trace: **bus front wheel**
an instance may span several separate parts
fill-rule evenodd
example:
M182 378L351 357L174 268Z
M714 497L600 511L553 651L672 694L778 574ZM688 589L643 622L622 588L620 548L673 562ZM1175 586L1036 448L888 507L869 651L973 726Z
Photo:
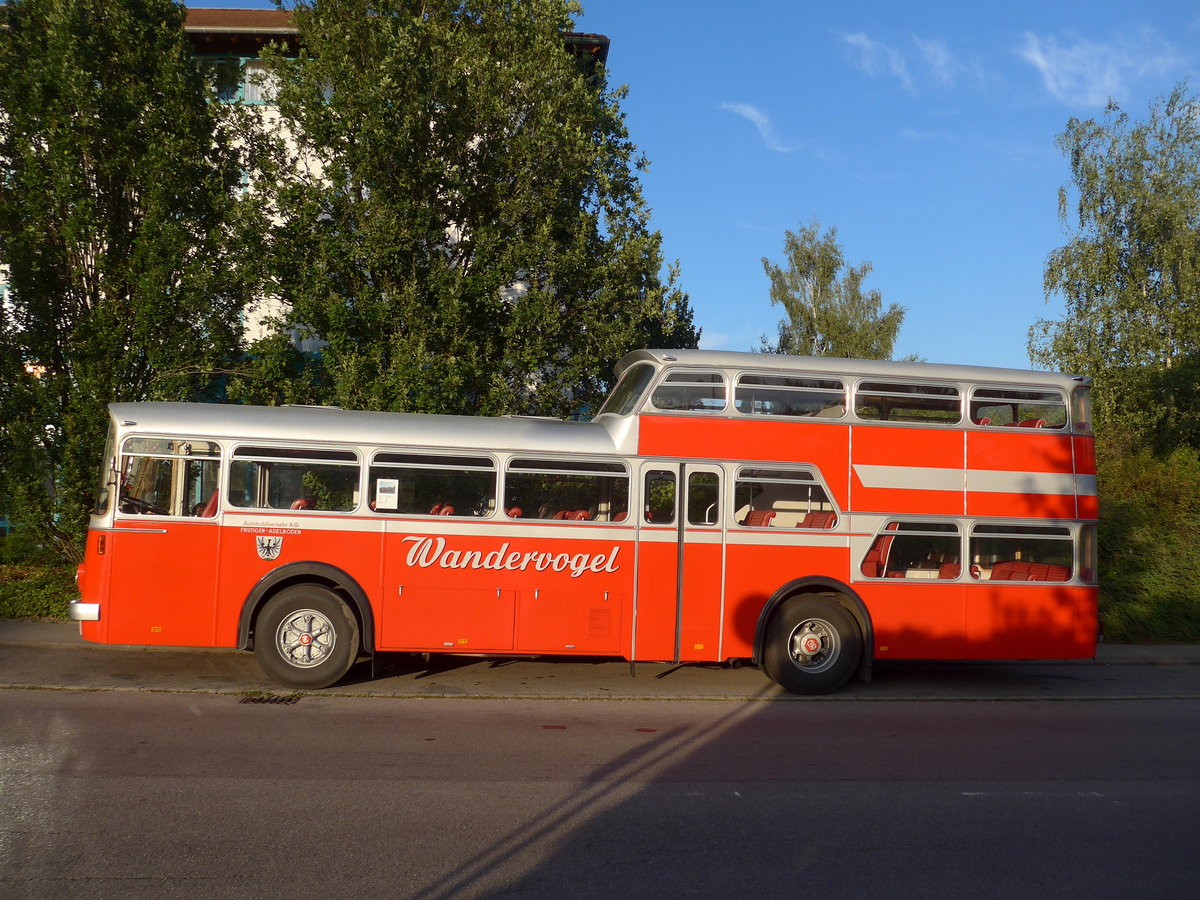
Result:
M789 691L801 694L820 694L836 691L851 678L859 662L862 650L862 641L859 629L852 616L835 601L805 596L791 598L782 603L770 621L763 651L763 668L772 679Z
M344 676L358 655L359 631L356 619L346 603L326 588L315 585L298 585L284 590L267 602L259 614L255 629L254 654L264 672L273 679L290 687L316 689L332 685Z

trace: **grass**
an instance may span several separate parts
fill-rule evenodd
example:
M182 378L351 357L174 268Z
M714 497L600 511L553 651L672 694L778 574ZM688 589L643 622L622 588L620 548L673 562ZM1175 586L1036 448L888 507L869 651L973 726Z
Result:
M0 619L38 619L67 620L69 600L78 597L73 568L65 564L22 562L0 564Z

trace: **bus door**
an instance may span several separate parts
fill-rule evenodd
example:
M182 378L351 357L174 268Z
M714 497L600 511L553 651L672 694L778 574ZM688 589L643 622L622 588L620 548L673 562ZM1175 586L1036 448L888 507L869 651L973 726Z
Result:
M645 660L699 661L719 659L724 559L722 469L709 464L647 462L641 467L641 499L634 657Z
M215 591L219 536L218 515L219 446L203 439L128 438L121 449L117 506L112 529L105 536L109 570L108 595L115 599L102 609L101 625L107 642L155 645L212 646L216 639Z

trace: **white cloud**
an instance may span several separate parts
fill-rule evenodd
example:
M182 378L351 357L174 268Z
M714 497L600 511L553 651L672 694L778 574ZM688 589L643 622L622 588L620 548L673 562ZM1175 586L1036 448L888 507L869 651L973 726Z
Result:
M791 153L800 147L786 145L779 139L767 114L757 107L748 104L734 103L721 103L719 108L725 111L733 113L744 118L754 125L763 141L771 150L782 153Z
M916 45L919 56L933 80L942 86L951 86L955 81L960 65L941 40L926 40L913 35L913 40Z
M1188 62L1186 55L1152 29L1143 28L1109 43L1096 42L1080 38L1060 40L1054 36L1026 32L1016 54L1037 70L1047 91L1065 105L1102 107L1109 99L1122 100L1133 84L1143 79L1166 76L1185 68Z
M863 72L872 77L886 76L896 79L905 90L911 92L915 90L913 79L909 72L907 62L903 53L871 38L862 31L850 34L843 35L842 41L855 51L856 63Z
M872 78L890 78L908 93L915 95L923 88L932 87L945 89L953 87L965 73L982 79L978 61L965 61L953 52L942 40L910 34L907 47L893 47L862 32L841 35L842 44L849 49L858 68Z

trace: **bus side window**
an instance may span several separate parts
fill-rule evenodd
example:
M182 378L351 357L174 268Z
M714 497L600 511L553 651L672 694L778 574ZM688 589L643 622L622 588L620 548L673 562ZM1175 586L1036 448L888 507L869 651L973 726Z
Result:
M986 419L991 426L1000 425L1027 428L1065 429L1067 418L1066 402L1061 393L1030 388L1008 389L981 387L972 392L970 407L971 418L978 424Z
M351 511L357 507L359 488L359 468L356 455L352 451L266 447L240 447L235 449L230 471L229 501L232 505L245 508L297 510L302 511Z
M217 506L213 501L219 481L219 447L214 443L198 439L170 439L133 437L125 441L120 462L118 512L127 515L197 516L213 517Z
M753 415L812 417L831 419L841 418L845 415L846 403L845 386L841 380L825 378L744 374L738 378L735 394L735 407L741 413Z
M881 420L936 425L957 425L962 419L960 394L957 387L937 384L890 382L862 382L857 387L855 399L855 410L858 418L868 420Z
M1074 542L1069 528L1065 526L1022 525L997 523L979 523L972 528L970 545L971 573L976 580L1003 581L1031 581L1064 582L1071 580L1074 567Z
M707 472L693 472L688 475L688 523L692 525L713 525L719 520L719 479L717 473Z
M643 517L646 524L669 525L675 523L676 493L676 476L673 471L653 470L646 473L644 488L643 507Z
M394 453L377 453L373 461L369 482L369 508L379 513L418 515L485 517L491 515L495 508L497 475L494 462L488 457L460 457L447 455Z
M901 521L888 523L872 544L861 563L860 570L864 576L871 578L919 579L953 580L959 578L961 571L961 541L958 524L952 523Z
M513 458L509 463L505 476L505 507L510 518L537 519L570 522L584 521L621 522L629 516L629 476L623 463L555 458Z
M743 527L799 528L834 528L837 523L837 513L824 488L819 482L814 472L808 469L781 469L746 466L739 469L734 491L734 520Z
M651 405L658 410L701 412L722 412L726 406L726 387L724 374L717 372L670 372L652 394Z

